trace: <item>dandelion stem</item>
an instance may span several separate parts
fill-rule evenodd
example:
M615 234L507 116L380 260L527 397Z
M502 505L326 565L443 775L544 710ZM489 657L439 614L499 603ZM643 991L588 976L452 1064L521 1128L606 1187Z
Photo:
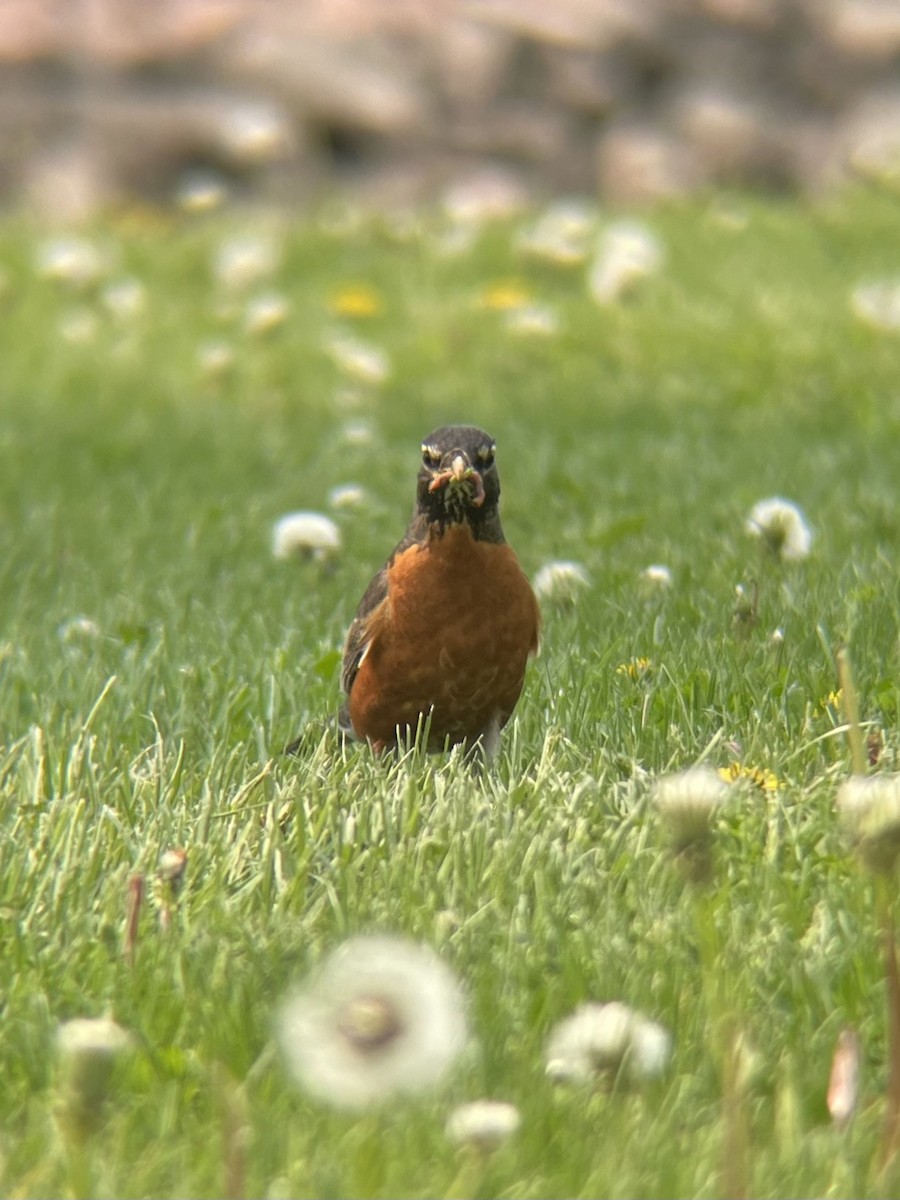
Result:
M867 768L867 758L859 721L858 696L853 681L849 653L846 647L840 647L837 651L836 656L842 700L842 704L850 748L853 774L865 775Z
M885 882L879 878L878 885L879 905L884 946L887 999L888 1046L888 1080L886 1113L881 1148L881 1169L886 1169L893 1161L900 1146L900 971L898 967L894 922Z

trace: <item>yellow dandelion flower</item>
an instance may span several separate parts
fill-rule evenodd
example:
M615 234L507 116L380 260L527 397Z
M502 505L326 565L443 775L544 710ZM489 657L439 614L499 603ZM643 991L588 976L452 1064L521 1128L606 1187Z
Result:
M775 792L780 784L776 775L771 770L744 765L738 762L732 762L731 764L718 770L719 777L728 783L734 783L748 781L765 793Z
M650 659L645 657L635 657L628 661L620 664L615 669L617 674L627 676L632 679L636 680L642 677L652 669L652 663Z
M355 318L365 318L379 315L384 309L384 299L377 290L366 284L354 284L342 288L333 293L329 300L329 308L333 314L344 317Z
M524 308L532 303L533 297L523 285L515 281L508 281L492 284L485 288L480 295L478 301L479 307L496 311L510 311Z

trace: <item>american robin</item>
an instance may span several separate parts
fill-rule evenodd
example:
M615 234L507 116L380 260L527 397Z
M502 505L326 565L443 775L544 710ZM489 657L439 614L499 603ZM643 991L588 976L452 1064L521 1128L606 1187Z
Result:
M379 751L427 728L427 750L478 740L491 755L522 691L527 660L538 648L540 613L533 589L503 535L499 513L500 486L493 438L475 426L446 426L430 434L423 442L414 513L406 533L364 594L344 645L341 682L348 699L346 714L354 735Z

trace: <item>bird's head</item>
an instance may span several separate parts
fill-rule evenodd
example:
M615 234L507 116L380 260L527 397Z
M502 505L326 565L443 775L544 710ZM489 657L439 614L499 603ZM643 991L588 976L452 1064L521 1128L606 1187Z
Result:
M500 492L499 478L494 459L495 444L492 437L479 428L471 426L445 426L431 433L422 443L422 463L417 482L417 510L431 522L437 522L442 526L467 522L476 527L482 526L496 517Z

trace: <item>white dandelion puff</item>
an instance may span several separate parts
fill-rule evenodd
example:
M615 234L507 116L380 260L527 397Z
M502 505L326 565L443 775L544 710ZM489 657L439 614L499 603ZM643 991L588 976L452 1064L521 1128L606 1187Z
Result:
M101 636L101 629L98 623L92 619L83 615L77 615L63 622L58 628L58 635L63 642L68 643L94 640Z
M340 530L333 520L323 514L307 511L299 511L284 515L274 525L272 536L272 552L277 559L288 559L294 557L305 557L319 560L339 551L341 544Z
M86 239L72 236L55 238L42 242L38 248L37 257L37 270L42 276L68 285L74 288L84 288L96 282L104 273L107 266L105 257L96 245Z
M695 766L683 771L658 777L653 786L653 801L678 847L685 847L708 836L712 815L729 797L728 786L714 770L704 766Z
M528 305L521 308L511 310L505 314L504 323L509 332L524 336L549 337L557 335L560 328L559 318L550 308L540 305Z
M516 240L516 248L524 255L562 266L577 265L586 259L595 223L593 211L586 205L577 201L569 200L556 203L543 212L537 220L521 231Z
M109 1092L116 1063L134 1044L131 1035L114 1021L105 1018L77 1018L64 1022L58 1027L57 1038L65 1116L74 1133L85 1134L97 1123Z
M64 314L59 320L58 329L60 336L68 343L75 346L82 346L87 345L94 341L99 331L99 323L96 313L87 308L79 308Z
M224 205L228 197L228 189L224 180L220 175L207 171L194 171L186 174L179 183L175 196L175 202L182 211L193 214L200 214L214 211Z
M275 106L262 103L250 103L237 106L224 115L223 138L232 157L243 164L257 165L272 161L282 156L290 145L291 138L290 126L283 112Z
M643 224L632 221L620 221L609 226L601 237L597 253L588 273L588 288L595 301L602 305L612 304L633 289L638 282L658 271L664 260L663 246L656 234Z
M104 305L112 316L121 320L131 320L140 315L143 310L146 298L145 289L138 279L131 278L125 278L112 282L103 290L101 298Z
M202 374L210 378L218 377L224 374L234 365L235 357L234 349L228 342L219 340L204 342L198 347L196 356L198 366Z
M270 333L285 323L289 314L289 306L286 298L277 293L270 292L259 295L248 302L244 315L244 327L247 333L256 336L262 336Z
M520 1111L511 1103L488 1100L478 1100L458 1106L449 1116L445 1129L447 1139L456 1144L473 1146L486 1151L495 1149L517 1131L521 1123Z
M864 863L874 871L885 872L892 870L900 854L900 774L881 773L869 776L855 775L850 777L840 786L836 798L836 808L841 819L857 848Z
M351 509L360 507L365 504L367 497L365 490L362 486L354 483L350 483L333 487L328 494L328 502L331 507L339 509Z
M755 504L745 524L746 531L752 536L760 538L773 554L785 561L800 561L809 555L813 537L812 531L799 507L791 501L777 496L759 501Z
M658 1077L665 1069L671 1056L672 1040L669 1031L619 1001L603 1004L588 1003L582 1005L570 1016L559 1023L552 1030L545 1049L546 1072L556 1080L577 1082L590 1080L599 1076L616 1077L621 1071L630 1082L638 1083Z
M672 586L673 578L671 569L663 564L652 564L642 570L640 576L642 582L651 590L664 590Z
M574 603L578 593L590 586L590 578L585 568L576 562L561 560L546 563L539 569L534 578L533 585L535 593L540 600L563 605Z
M376 385L384 382L391 374L391 365L387 353L379 347L359 339L348 336L340 335L331 338L326 345L327 352L337 367L351 378L359 382Z
M271 240L250 236L241 236L228 239L219 246L214 257L213 269L216 280L228 290L235 291L243 290L271 276L277 268L279 255L277 248Z
M900 332L900 281L895 280L861 283L852 291L850 303L854 315L862 322L879 331L892 333Z
M289 1067L299 1084L310 1093L341 1108L361 1109L396 1093L415 1093L437 1082L465 1047L467 1032L462 992L453 974L429 948L395 937L373 936L351 938L329 957L312 980L283 1004L278 1020L279 1039Z

